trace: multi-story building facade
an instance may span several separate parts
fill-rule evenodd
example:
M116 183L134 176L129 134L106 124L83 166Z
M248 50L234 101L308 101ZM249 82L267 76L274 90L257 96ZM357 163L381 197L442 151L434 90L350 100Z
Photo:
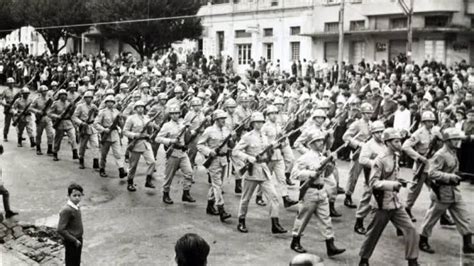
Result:
M205 29L201 44L204 54L208 56L230 55L234 60L235 67L239 70L246 69L250 57L257 61L261 56L273 61L280 60L282 69L289 69L292 61L296 59L314 59L320 62L326 58L330 64L337 60L338 50L338 28L340 0L215 0L214 4L204 5L198 14L202 16ZM414 0L412 58L417 64L427 60L435 60L449 65L464 59L474 65L474 0ZM407 35L407 19L397 0L345 0L343 61L355 64L363 59L367 62L380 62L406 53Z

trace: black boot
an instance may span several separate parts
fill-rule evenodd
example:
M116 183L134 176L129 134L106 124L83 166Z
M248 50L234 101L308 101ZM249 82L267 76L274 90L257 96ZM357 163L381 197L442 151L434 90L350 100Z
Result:
M214 200L208 200L207 208L206 209L206 213L210 215L219 215L219 213L215 208L214 206L215 202Z
M363 222L363 218L356 218L356 221L354 227L354 231L359 234L361 235L365 235L366 233L366 229L364 227Z
M297 204L298 202L299 201L294 201L290 199L288 195L286 196L284 196L283 199L284 207L287 208Z
M127 175L127 174L124 169L123 167L122 167L118 169L119 171L119 178L121 178L121 179L126 177Z
M173 202L169 195L169 192L163 192L163 197L162 199L165 204L173 204Z
M451 226L455 225L455 224L451 217L445 212L441 217L440 222L441 225L446 226Z
M346 197L344 201L344 205L350 208L355 208L358 207L354 204L353 204L352 200L351 195L346 194Z
M241 183L242 185L242 180L240 179L236 179L235 182L235 193L237 194L241 194L242 192L242 188Z
M47 155L51 156L55 154L53 152L52 149L52 144L48 144L47 151Z
M290 178L291 174L289 173L285 173L286 180L286 184L289 186L293 186L295 185L291 180Z
M4 142L8 142L8 138L7 135L4 135Z
M99 173L100 176L103 177L107 177L108 175L106 173L104 168L100 168Z
M406 211L409 216L410 217L412 222L416 222L417 221L415 217L413 216L410 208L406 208Z
M413 259L408 259L408 266L418 266L420 265L417 260L417 258Z
M36 147L36 154L39 155L43 155L42 151L41 150L41 146L38 144Z
M339 217L341 216L340 212L339 214L335 208L335 202L329 202L330 212L330 217Z
M237 227L238 231L242 232L243 233L248 233L248 229L246 228L245 219L246 218L239 218L239 222Z
M287 233L287 229L286 231L279 223L279 218L275 217L272 217L271 220L272 227L271 228L273 234L278 234Z
M301 246L300 241L300 236L293 236L292 241L290 247L293 250L299 253L306 253L307 251Z
M327 252L328 256L334 256L342 253L345 252L345 249L341 249L336 247L334 244L334 238L331 238L326 240L326 244Z
M18 141L17 147L23 147L22 144L22 137L20 136L18 136L18 140L17 143Z
M155 187L155 186L152 182L152 175L148 175L147 174L146 179L145 187L154 189Z
M428 242L428 238L422 235L420 235L419 245L419 249L422 251L432 254L436 253L435 252L431 247Z
M6 211L5 215L5 219L6 217L7 219L19 214L18 212L15 212L11 210L7 210L9 211Z
M73 149L72 152L72 158L73 160L78 159L79 159L78 152L77 154L77 149Z
M337 188L337 192L338 196L340 194L345 194L345 190L342 188L338 186Z
M359 266L369 266L369 259L365 258L361 258L360 263L359 261Z
M30 137L30 144L31 148L34 148L36 145L34 138L35 137Z
M192 203L196 201L190 194L189 190L183 190L182 201L185 202L190 202Z
M55 153L53 153L53 161L59 161L58 155L55 151Z
M463 236L463 253L468 254L474 253L474 246L472 244L472 235L470 234L468 234Z
M220 217L220 220L221 222L225 222L225 220L231 218L231 214L227 213L224 208L224 205L218 205L217 208L218 208L218 212Z
M128 181L127 190L131 192L135 192L136 190L135 183L134 185L133 179L129 179Z
M84 159L85 158L81 157L79 159L79 169L85 169L84 163Z
M266 206L266 204L263 200L262 196L256 196L256 204L260 206Z
M93 169L99 169L99 159L98 158L94 158L93 161Z

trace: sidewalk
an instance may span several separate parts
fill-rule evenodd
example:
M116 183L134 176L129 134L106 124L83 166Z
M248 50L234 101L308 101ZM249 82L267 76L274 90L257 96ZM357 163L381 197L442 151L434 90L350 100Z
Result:
M3 266L11 266L32 265L40 265L27 257L19 253L8 250L3 247L3 245L0 245L0 265Z

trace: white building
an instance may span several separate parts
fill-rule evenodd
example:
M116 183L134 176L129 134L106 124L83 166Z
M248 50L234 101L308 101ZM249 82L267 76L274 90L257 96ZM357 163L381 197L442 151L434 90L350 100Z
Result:
M37 32L36 32L34 28L30 26L27 26L13 31L8 35L4 38L0 40L0 49L7 47L11 48L14 43L17 48L21 42L24 46L28 46L30 54L36 56L43 54L45 52L49 52L45 41L43 37ZM63 49L60 53L65 53L67 49ZM60 40L60 45L64 44Z

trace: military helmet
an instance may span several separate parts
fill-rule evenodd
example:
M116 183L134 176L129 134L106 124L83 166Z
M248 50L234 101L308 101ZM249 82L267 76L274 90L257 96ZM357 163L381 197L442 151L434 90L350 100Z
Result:
M114 96L110 95L109 95L105 98L104 102L106 103L110 101L114 102L115 104L115 100ZM86 97L85 95L84 97Z
M257 111L257 112L252 113L250 122L265 122L265 119L262 113Z
M68 83L68 88L75 88L76 87L76 83L72 81Z
M372 133L381 132L385 130L385 126L383 122L379 120L375 121L370 125L370 132Z
M168 112L170 114L176 114L176 113L180 114L181 112L180 107L177 105L171 105L170 107L169 105Z
M121 83L119 89L120 87L120 90L124 89L128 89L128 87L129 89L128 84L124 83Z
M114 95L115 93L116 92L112 89L107 89L105 93L107 95Z
M82 81L85 82L89 82L90 80L89 76L86 76L82 78Z
M329 104L325 101L319 101L317 106L319 110L320 109L328 109L330 108Z
M446 128L443 132L443 140L448 140L457 139L459 140L464 138L465 137L463 132L456 128L452 127L450 128Z
M29 88L27 87L23 87L21 91L22 94L29 94L30 92Z
M320 140L324 140L325 138L325 134L322 132L318 130L317 130L313 132L312 133L310 136L308 143L309 144L313 143L315 141Z
M50 85L53 86L58 86L58 82L56 81L52 81Z
M140 107L144 107L145 105L145 103L143 101L139 100L140 101L136 101L134 105L134 109L137 109L135 108L142 106Z
M45 85L41 85L39 88L39 92L44 92L48 91L48 87Z
M422 113L421 120L422 122L429 121L434 121L432 122L436 121L435 114L434 116L433 112L429 111L426 111Z
M198 106L202 105L202 100L200 98L194 97L191 101L191 103L190 101L191 106Z
M88 97L93 98L93 92L91 91L86 91L84 94L83 98L84 98Z
M273 105L284 105L284 103L285 103L283 98L279 97L275 97L274 102L273 100Z
M168 99L168 95L165 93L159 93L157 97L158 97L158 100L167 100Z
M373 106L369 103L363 103L360 108L362 113L373 113Z
M62 94L67 95L67 94L66 90L62 89L61 88L58 92L58 96Z
M326 112L324 110L320 109L316 109L313 114L313 117L319 117L326 118L327 116L326 117Z
M176 86L174 89L174 93L183 93L183 88L180 86Z
M230 98L226 100L224 104L225 107L236 107L237 105L234 99Z
M148 82L143 82L140 84L140 88L144 88L148 87L149 89L150 86Z
M382 137L384 142L390 140L397 139L401 139L401 135L399 131L393 128L388 128L384 130L383 133Z
M268 115L272 113L278 113L278 109L277 107L273 105L269 105L266 109L266 114Z
M15 83L15 82L14 78L10 77L8 78L7 79L7 83Z
M225 118L223 119L227 118L227 113L225 111L218 109L213 112L213 119L215 120L223 118Z
M141 98L141 93L138 91L134 91L132 96L135 98L137 97Z

